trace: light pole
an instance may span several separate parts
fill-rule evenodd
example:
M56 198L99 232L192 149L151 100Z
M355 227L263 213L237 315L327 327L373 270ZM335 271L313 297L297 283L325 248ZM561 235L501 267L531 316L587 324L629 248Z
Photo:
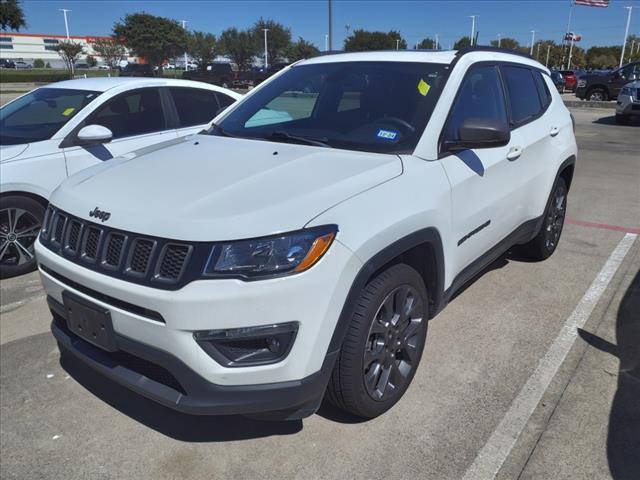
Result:
M267 41L267 33L270 29L263 28L264 34L264 65L265 71L268 67L268 60Z
M545 67L548 67L549 58L551 45L549 44L548 43L547 49L547 53L546 58Z
M439 33L435 33L435 50L439 50Z
M396 39L396 50L399 50L399 44L400 40L398 39Z
M567 65L567 69L568 71L571 67L572 51L575 39L575 34L571 33L571 39L570 44L569 55Z
M475 26L476 18L479 16L475 15L471 15L470 17L472 20L471 34L470 41L470 45L473 46L474 44Z
M498 48L501 48L501 34L499 33L497 34L498 38Z
M626 25L624 38L623 42L621 55L620 60L619 68L622 67L623 63L624 56L627 39L631 16L632 11L633 7L629 6L625 7L624 8L628 9L628 13Z
M66 34L66 39L68 40L70 39L68 23L67 17L67 13L71 11L72 10L66 9L60 9L58 10L63 12L65 26Z
M187 53L185 50L184 55L184 67L185 73L187 70ZM181 21L183 29L186 30L186 26L187 22L186 20L183 20ZM175 72L175 69L174 70Z
M327 34L325 34L325 51L328 51L329 49L329 39L328 41L329 35Z
M332 51L332 0L328 0L328 50Z
M540 41L537 45L536 56L536 60L539 60Z
M531 42L530 52L530 56L533 56L533 52L535 36L535 30L533 30L531 31L532 35Z
M635 40L633 40L630 48L629 61L630 63L633 55L635 44Z

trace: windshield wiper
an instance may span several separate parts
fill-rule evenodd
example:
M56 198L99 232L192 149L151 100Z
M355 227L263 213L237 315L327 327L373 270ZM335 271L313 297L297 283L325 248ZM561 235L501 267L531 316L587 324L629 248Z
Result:
M216 130L220 135L228 137L237 137L237 136L230 133L225 130L220 126L214 123L209 129L204 130L202 131L208 133L206 134L211 134L213 130Z
M331 145L328 144L328 139L323 137L322 138L308 137L296 135L293 135L285 131L275 131L267 138L274 140L287 141L302 143L309 145L331 148Z

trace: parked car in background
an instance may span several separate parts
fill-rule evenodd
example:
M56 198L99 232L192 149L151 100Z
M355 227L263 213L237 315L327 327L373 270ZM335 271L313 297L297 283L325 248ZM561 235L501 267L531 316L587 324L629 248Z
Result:
M585 100L598 101L608 101L616 98L625 84L640 77L640 61L636 61L611 72L604 74L588 74L578 79L575 94L578 98Z
M101 70L109 70L112 68L109 65L105 64L101 64L100 66L99 64L97 68Z
M205 65L203 69L188 71L183 72L182 77L183 79L199 81L224 87L225 88L232 88L239 77L239 72L229 63L220 63L216 62Z
M557 71L551 71L550 74L551 79L554 85L558 91L560 93L564 93L565 87L565 81L563 75Z
M581 70L561 70L559 73L562 75L565 81L565 90L575 91L576 86L578 78L587 74Z
M0 68L8 68L15 69L16 67L15 63L12 61L8 59L0 58Z
M79 62L74 65L75 69L90 69L90 66L85 62Z
M222 110L240 98L238 93L207 84L173 79L149 79L113 77L71 80L52 84L32 91L3 106L0 110L0 277L6 277L24 273L35 268L33 245L41 224L49 196L59 183L68 176L90 166L136 150L200 131Z
M119 76L126 77L154 77L154 71L150 64L140 64L128 63L126 66L120 69Z
M27 63L23 61L17 61L16 60L14 69L31 69L33 68L32 64Z
M616 123L621 124L627 124L632 117L640 117L640 80L636 80L625 85L621 90L617 98L616 107Z

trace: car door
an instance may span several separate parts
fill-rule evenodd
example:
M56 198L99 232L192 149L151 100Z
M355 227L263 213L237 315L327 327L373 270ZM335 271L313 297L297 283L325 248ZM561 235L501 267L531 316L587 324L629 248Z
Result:
M177 134L174 128L169 124L166 113L165 101L163 101L159 88L141 88L120 94L108 100L95 111L72 132L71 136L76 135L80 128L87 125L100 125L110 129L113 135L111 142L80 146L74 144L73 138L66 141L70 146L64 148L68 174L71 175L92 165L135 150L177 138Z
M207 89L201 89L189 87L170 87L168 89L171 95L177 116L178 126L177 130L179 136L194 134L199 132L209 124L221 109L236 101L231 97L222 93Z
M445 152L441 162L451 184L452 216L452 229L457 246L452 259L454 276L489 250L517 227L522 215L521 197L513 178L516 173L514 160L520 155L520 137L515 131L508 144L498 147L469 149L450 153ZM508 127L508 119L505 95L498 68L494 65L477 65L470 68L461 85L442 133L442 144L459 139L459 128L464 120L470 118L486 118L496 120Z

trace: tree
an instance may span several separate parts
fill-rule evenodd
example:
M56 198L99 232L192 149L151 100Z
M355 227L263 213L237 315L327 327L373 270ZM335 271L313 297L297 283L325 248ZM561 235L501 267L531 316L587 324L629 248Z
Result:
M492 40L490 43L491 46L498 47L499 42L501 48L512 50L519 50L521 47L518 41L514 39L509 37L501 38L500 41L496 40Z
M247 30L243 31L239 31L234 27L227 29L221 33L219 40L222 51L231 58L234 63L241 69L247 68L250 64L253 58L257 53L257 48L255 40L251 31Z
M59 54L68 70L69 70L70 78L73 78L74 72L74 66L76 62L80 55L84 53L83 47L80 43L76 43L72 41L61 41L56 45L55 49Z
M267 36L267 47L268 63L271 64L283 59L291 43L291 32L289 28L286 28L281 24L273 20L261 18L253 25L252 32L257 44L256 48L258 52L264 52L264 33L263 29L268 29Z
M97 66L97 61L95 57L91 55L87 55L86 60L87 64L89 67L93 67Z
M469 36L464 36L463 37L456 41L454 44L453 49L458 50L471 45L471 41Z
M188 49L187 50L190 55L198 62L199 68L204 70L206 68L206 64L211 62L214 58L216 54L217 45L216 38L213 34L195 31L189 35Z
M297 42L292 43L289 47L286 54L289 62L294 62L303 59L311 58L318 55L320 52L316 46L300 37Z
M115 37L108 37L106 38L96 38L92 44L92 47L96 54L103 59L104 63L108 65L111 68L115 68L118 66L119 62L126 58L126 49Z
M429 37L426 37L417 44L416 49L435 49L435 40Z
M34 59L33 64L33 68L44 68L45 66L45 64L43 60L41 59Z
M26 26L26 23L23 11L18 1L19 0L2 0L0 3L0 27L3 31L10 30L18 31L22 28Z
M399 49L406 49L407 45L405 40L401 38L400 33L396 31L391 31L387 33L378 31L369 31L361 29L356 29L350 36L345 39L344 46L345 51L360 51L383 50L395 50L397 45Z
M147 64L158 67L159 73L165 60L186 51L188 35L177 21L144 13L127 14L121 22L115 24L113 30L114 36L135 54L144 58Z

